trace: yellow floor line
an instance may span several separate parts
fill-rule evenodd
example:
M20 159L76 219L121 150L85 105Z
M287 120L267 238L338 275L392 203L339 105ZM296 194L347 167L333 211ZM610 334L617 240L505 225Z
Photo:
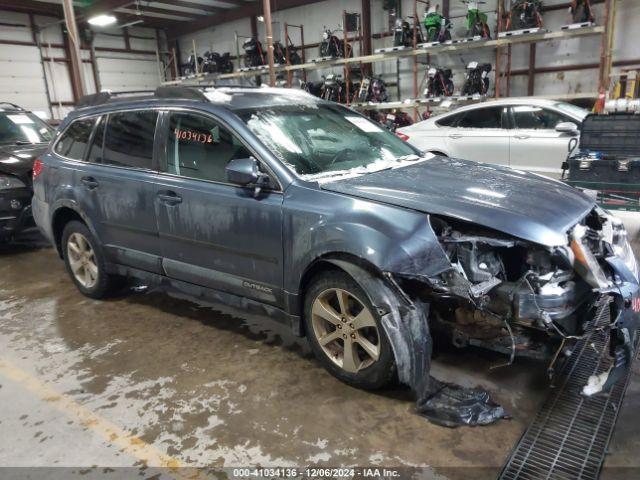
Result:
M0 374L17 383L32 393L38 398L68 415L77 419L84 425L103 437L106 441L115 447L142 461L146 466L176 469L184 466L179 460L160 452L154 447L132 434L96 414L87 408L79 404L67 396L56 391L52 388L11 363L7 360L0 358Z

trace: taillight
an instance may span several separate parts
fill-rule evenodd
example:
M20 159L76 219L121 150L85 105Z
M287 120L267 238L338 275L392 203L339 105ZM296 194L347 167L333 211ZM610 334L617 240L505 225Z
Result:
M409 136L408 136L404 134L399 132L395 132L395 135L401 139L406 142L407 141L409 140Z
M34 162L32 172L32 179L35 180L38 175L42 172L43 168L43 164L41 160L37 158Z

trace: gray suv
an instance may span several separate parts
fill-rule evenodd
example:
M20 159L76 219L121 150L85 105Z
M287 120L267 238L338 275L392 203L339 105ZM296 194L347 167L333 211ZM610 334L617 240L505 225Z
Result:
M162 87L153 92L133 96L102 93L89 97L63 122L47 153L35 164L33 211L37 224L56 247L79 291L92 298L103 298L126 278L236 307L239 311L264 314L288 325L296 334L305 335L319 360L334 376L362 388L379 388L397 377L420 393L426 386L434 331L460 348L471 344L514 356L550 355L611 317L612 351L618 360L608 383L614 382L632 359L638 309L638 269L622 224L577 190L543 177L506 168L424 154L360 114L298 91L263 88Z

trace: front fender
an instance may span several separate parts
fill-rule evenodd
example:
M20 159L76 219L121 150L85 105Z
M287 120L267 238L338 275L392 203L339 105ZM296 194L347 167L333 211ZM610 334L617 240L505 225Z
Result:
M334 253L343 253L359 257L382 271L410 277L432 276L450 269L451 265L430 225L427 214L326 191L296 187L285 199L285 229L283 236L285 240L285 289L292 293L298 293L303 275L309 265L319 258Z

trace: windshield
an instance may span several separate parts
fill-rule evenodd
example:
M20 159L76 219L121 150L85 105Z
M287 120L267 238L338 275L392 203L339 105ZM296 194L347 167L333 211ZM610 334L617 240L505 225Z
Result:
M414 161L420 158L415 149L379 125L346 108L330 104L311 104L244 109L237 112L246 124L277 157L298 175L309 180L338 175L348 172L365 173L393 167L404 161Z
M556 108L568 114L578 118L583 119L589 114L588 110L578 106L571 104L563 102L559 102L554 104Z
M34 114L27 112L0 112L0 144L14 144L23 145L41 143L48 143L53 136L54 130Z

